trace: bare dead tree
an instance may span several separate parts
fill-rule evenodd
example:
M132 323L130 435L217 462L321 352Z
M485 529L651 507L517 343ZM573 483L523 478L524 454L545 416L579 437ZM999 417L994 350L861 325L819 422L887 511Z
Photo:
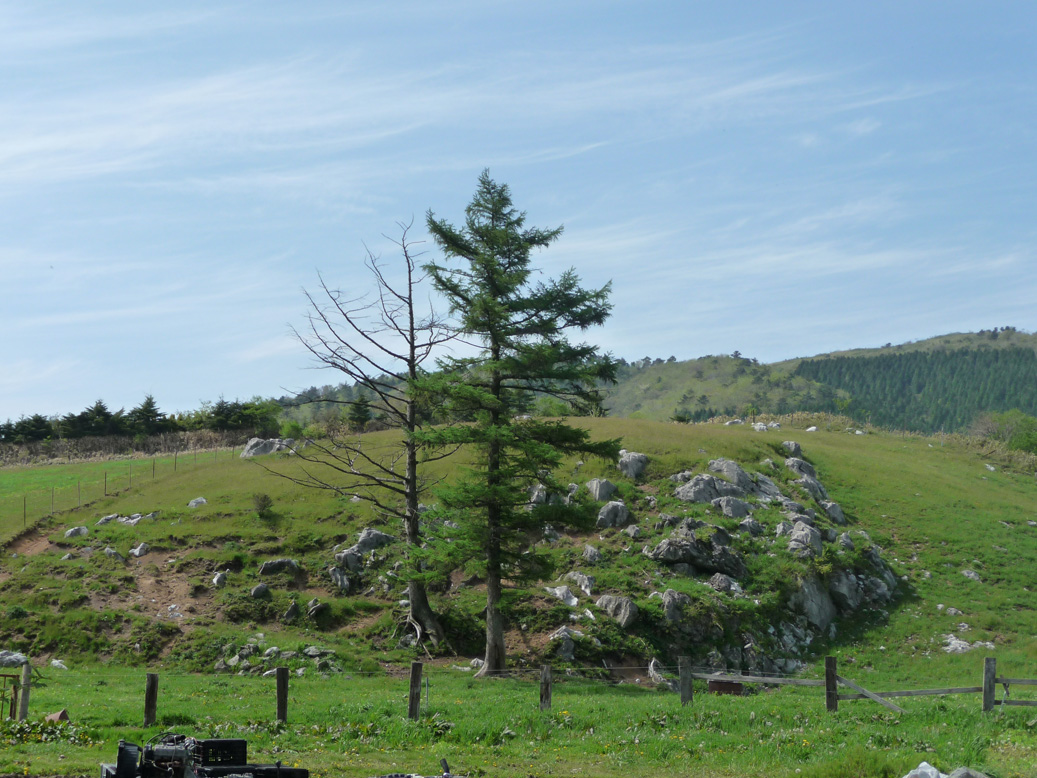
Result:
M385 515L402 520L408 544L418 548L422 542L419 515L419 496L432 485L423 477L421 465L450 455L453 451L432 452L419 446L413 435L425 423L415 388L424 374L423 363L455 336L447 320L436 313L430 301L420 303L415 294L425 278L408 235L412 223L399 222L400 239L385 237L400 249L406 279L392 283L379 259L369 249L364 263L374 278L374 295L350 299L320 278L320 291L316 295L305 292L310 306L306 331L293 333L323 368L340 371L351 383L372 395L371 405L380 411L388 425L402 431L400 443L380 446L367 445L362 431L352 436L333 431L327 439L294 449L302 476L277 473L301 485L364 498ZM413 570L408 582L409 620L420 641L425 635L436 646L445 639L444 631L430 605L423 579ZM359 401L320 397L314 402L332 402L350 407Z

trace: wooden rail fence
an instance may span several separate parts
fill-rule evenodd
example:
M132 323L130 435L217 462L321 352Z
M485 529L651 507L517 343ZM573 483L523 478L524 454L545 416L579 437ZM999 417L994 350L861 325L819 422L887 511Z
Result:
M825 658L825 679L803 679L734 673L709 673L693 671L687 657L681 657L679 664L679 681L677 685L682 706L693 703L692 680L706 680L710 691L725 694L742 694L744 684L782 685L825 688L826 710L837 713L840 701L869 699L895 712L904 713L904 709L890 702L889 698L982 693L982 711L991 711L997 706L1037 706L1037 700L1019 700L1009 698L1011 686L1037 686L1037 679L1014 678L997 675L996 659L988 657L984 661L982 685L974 686L873 692L838 674L836 657ZM16 708L18 720L23 721L28 717L32 671L30 665L24 665L19 682L5 686L10 695L10 717L14 718ZM419 720L421 713L421 690L423 662L414 661L410 671L407 712L408 719ZM144 727L153 726L158 719L159 675L147 672L145 680L144 709ZM287 724L289 672L287 667L277 667L274 674L276 678L275 719ZM553 680L552 667L546 665L541 668L539 690L539 707L543 712L551 709ZM998 683L1003 687L1004 695L1000 700L995 697ZM840 693L839 686L851 689L851 693ZM16 676L3 676L5 683ZM429 690L426 678L426 696Z

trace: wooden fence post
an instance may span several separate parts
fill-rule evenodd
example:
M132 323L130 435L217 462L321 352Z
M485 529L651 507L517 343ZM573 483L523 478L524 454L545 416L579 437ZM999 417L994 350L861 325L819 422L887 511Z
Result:
M275 672L276 682L276 717L277 721L287 725L288 705L289 667L278 667Z
M996 658L992 657L986 657L984 664L982 702L982 710L985 712L993 710L995 701Z
M144 722L144 726L149 727L154 725L157 719L158 681L158 675L154 673L146 673L146 680Z
M838 712L837 662L836 658L831 656L825 657L825 689L826 709L830 712Z
M408 718L415 721L419 719L420 715L421 692L422 662L414 661L411 665L408 704Z
M550 665L543 665L541 672L540 695L540 711L550 710L552 699L552 673Z
M18 700L18 721L26 721L28 718L32 668L28 662L22 666Z
M685 656L679 656L679 685L680 689L681 705L685 706L693 701L693 697L692 676L689 657Z

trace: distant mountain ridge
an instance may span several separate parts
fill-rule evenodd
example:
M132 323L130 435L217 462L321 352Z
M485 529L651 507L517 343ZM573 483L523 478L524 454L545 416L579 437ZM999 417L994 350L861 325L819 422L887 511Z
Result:
M794 411L835 412L878 426L928 433L965 430L983 413L1015 409L1037 416L1037 335L1006 327L972 333L954 333L905 344L843 351L767 364L735 354L682 361L645 358L620 365L619 382L609 390L605 406L613 415L658 420L702 421L717 415L786 414Z

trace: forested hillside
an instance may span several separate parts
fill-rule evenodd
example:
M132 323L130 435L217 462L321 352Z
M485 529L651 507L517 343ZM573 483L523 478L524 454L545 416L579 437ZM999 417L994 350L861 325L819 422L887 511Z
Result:
M970 426L981 413L1018 409L1030 415L1037 413L1037 354L1030 348L1011 347L991 350L961 349L946 351L919 351L855 357L843 356L801 361L793 374L848 393L851 402L841 412L879 426L927 432L959 430ZM837 410L832 408L813 407L805 410Z

